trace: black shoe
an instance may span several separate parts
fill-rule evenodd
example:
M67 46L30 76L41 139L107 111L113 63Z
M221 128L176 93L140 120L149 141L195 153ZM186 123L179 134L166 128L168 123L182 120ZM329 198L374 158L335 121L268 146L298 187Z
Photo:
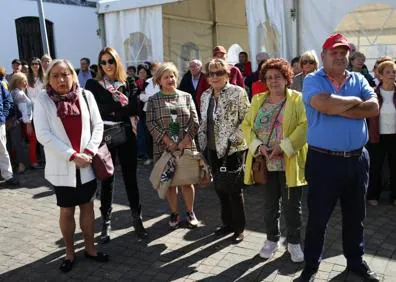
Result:
M109 221L104 221L102 225L102 229L100 239L101 244L105 244L109 242L110 240L111 222Z
M244 239L244 233L242 232L235 232L233 236L233 241L236 245L237 244L243 241Z
M377 275L374 271L373 272L365 261L361 261L363 262L360 265L356 266L347 266L346 270L352 272L361 277L365 280L363 281L380 281L379 277Z
M11 178L5 181L6 184L16 186L20 185L20 182L14 177Z
M141 211L141 207L140 207L136 210L132 209L132 220L133 218L132 224L138 237L141 239L145 239L148 237L148 233L144 227L142 221Z
M88 258L97 262L108 262L109 260L109 255L105 253L101 252L97 252L97 255L95 256L89 255L86 251L84 254L86 258Z
M233 232L234 232L232 227L230 226L222 226L220 227L213 233L217 236L224 236Z
M305 266L301 274L297 280L299 282L313 282L316 274L318 270L318 267L311 267Z
M61 272L66 273L71 271L76 260L76 256L72 261L68 259L64 259L62 262L62 263L59 268Z

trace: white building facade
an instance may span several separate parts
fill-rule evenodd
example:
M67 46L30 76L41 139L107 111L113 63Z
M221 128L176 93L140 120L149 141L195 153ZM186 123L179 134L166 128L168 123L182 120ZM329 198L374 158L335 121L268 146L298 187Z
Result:
M80 58L85 57L90 58L92 63L96 63L98 54L101 48L101 44L99 36L97 35L98 23L96 11L96 1L72 0L43 0L44 12L47 22L47 29L51 54L52 58L62 58L70 60L75 67L78 67ZM41 43L38 6L36 0L3 0L2 3L0 23L2 27L2 34L0 58L0 66L5 66L9 72L11 61L15 58L29 60L33 57L41 57L43 54Z

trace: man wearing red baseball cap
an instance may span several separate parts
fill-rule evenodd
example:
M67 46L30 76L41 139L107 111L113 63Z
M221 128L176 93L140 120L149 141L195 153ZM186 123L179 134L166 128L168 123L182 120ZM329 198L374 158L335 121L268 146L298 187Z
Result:
M242 75L239 69L236 67L230 64L230 75L229 80L230 84L237 85L243 88L244 88L244 80ZM219 45L220 46L216 46L213 50L213 58L218 58L227 61L227 51L223 46Z
M347 270L353 272L368 281L379 281L378 277L369 267L363 259L364 249L363 233L364 233L363 223L365 216L365 202L369 173L369 158L368 153L364 146L368 140L368 132L366 118L378 115L379 108L377 97L365 78L359 73L346 71L350 46L347 38L341 34L333 34L327 38L323 45L321 56L323 63L323 67L306 77L303 84L303 98L306 109L308 123L307 140L309 146L305 171L305 176L308 182L308 203L309 215L306 230L305 246L304 251L305 267L298 281L313 281L321 260L327 223L338 200L340 200L342 215L342 231L343 249L347 262Z

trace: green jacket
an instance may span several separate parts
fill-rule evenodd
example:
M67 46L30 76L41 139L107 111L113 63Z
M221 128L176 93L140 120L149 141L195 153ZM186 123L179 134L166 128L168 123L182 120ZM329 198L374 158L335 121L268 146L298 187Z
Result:
M294 187L306 185L305 174L304 175L306 158L308 146L306 142L307 126L307 119L301 93L294 90L287 89L287 94L283 120L283 138L281 141L280 146L284 153L286 180L287 187ZM254 184L252 168L253 157L257 154L257 147L263 143L257 137L254 132L253 127L256 116L267 96L269 93L268 91L253 97L251 106L241 125L244 136L249 148L246 160L244 183L248 185Z

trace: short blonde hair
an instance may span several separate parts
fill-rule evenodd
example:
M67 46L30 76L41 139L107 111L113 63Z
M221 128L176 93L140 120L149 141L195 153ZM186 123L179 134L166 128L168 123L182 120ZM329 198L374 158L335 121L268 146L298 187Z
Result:
M154 77L153 78L153 82L161 87L160 82L161 79L164 74L164 73L168 71L173 73L177 81L179 74L177 69L175 65L171 62L166 62L162 64L161 64L155 73Z
M383 75L384 69L387 67L392 67L395 71L396 67L396 64L392 61L385 61L381 63L380 63L377 70L380 75Z
M6 74L6 68L2 66L1 68L0 66L0 77L4 77Z
M209 75L210 68L214 67L218 69L226 71L226 72L229 77L230 73L230 68L228 64L225 60L217 58L212 58L214 59L210 59L210 61L206 63L204 67L204 71L206 75Z
M319 60L317 55L315 51L316 50L307 50L309 51L305 51L300 57L299 64L302 69L303 65L303 61L309 60L313 60L315 63L315 70L318 69L319 65Z
M119 55L115 49L111 47L104 47L100 52L98 56L98 65L97 80L101 80L104 78L105 74L102 68L102 65L100 64L101 58L104 54L107 54L111 56L115 61L115 65L116 69L115 74L115 79L123 83L125 83L127 79L127 74L125 68L122 63Z
M9 83L9 88L10 90L14 90L14 89L18 88L18 86L22 81L26 80L27 83L27 78L25 74L22 72L18 72L13 74L11 79Z
M60 64L65 64L70 72L71 72L73 84L77 84L79 87L79 82L78 77L70 61L69 61L65 59L56 59L51 62L46 71L44 78L44 88L45 88L49 85L49 81L52 70L54 67Z

